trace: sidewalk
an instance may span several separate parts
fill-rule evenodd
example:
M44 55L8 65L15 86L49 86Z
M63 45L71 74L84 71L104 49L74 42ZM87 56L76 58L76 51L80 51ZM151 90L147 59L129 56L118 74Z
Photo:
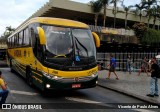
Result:
M110 79L106 79L106 78L108 74L108 70L103 70L98 72L100 73L99 74L98 85L102 87L117 91L118 92L134 97L138 98L139 99L147 102L156 104L160 105L160 97L149 97L145 95L150 93L150 78L152 78L145 73L141 73L140 76L137 76L138 73L136 72L134 72L130 74L127 72L122 72L118 71L116 72L119 77L119 80L114 79L116 78L114 74L112 72ZM160 84L159 86L159 91L160 89ZM160 83L159 81L158 83Z

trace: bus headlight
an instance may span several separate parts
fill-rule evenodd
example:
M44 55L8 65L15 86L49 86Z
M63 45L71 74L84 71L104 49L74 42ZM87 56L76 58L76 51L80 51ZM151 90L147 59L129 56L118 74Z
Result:
M98 72L96 72L90 76L95 77L98 75Z
M59 78L56 76L54 76L53 79L55 79L55 80Z
M46 84L46 88L50 88L50 84Z
M62 78L60 77L46 73L47 72L42 72L44 76L48 78L49 79L57 80Z
M48 75L48 73L47 73L43 71L42 70L43 75L47 77Z

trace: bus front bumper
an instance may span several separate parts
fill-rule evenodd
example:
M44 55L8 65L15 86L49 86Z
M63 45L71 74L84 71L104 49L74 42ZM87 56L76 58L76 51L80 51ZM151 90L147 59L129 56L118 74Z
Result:
M46 77L44 79L44 83L45 81L44 85L45 89L54 90L65 90L74 89L78 89L91 88L96 86L98 78L98 76L95 77L89 80L85 80L81 81L83 80L76 80L75 78L73 82L73 79L63 80L64 81L59 80L55 80L49 79Z

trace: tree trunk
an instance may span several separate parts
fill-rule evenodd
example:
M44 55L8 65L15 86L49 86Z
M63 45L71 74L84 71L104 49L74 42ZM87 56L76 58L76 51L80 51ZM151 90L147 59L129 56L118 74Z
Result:
M155 30L155 27L156 17L154 17L153 23L153 27Z
M114 3L114 11L113 9L114 17L114 29L116 25L116 19L117 7L117 0L115 0Z
M98 14L95 14L95 28L97 26Z
M116 25L116 16L115 14L114 21L114 29Z
M127 17L128 13L127 15L128 12L126 12L125 23L125 30L127 27Z
M150 24L149 26L150 17L148 17L148 22L147 25L149 29Z
M140 12L140 21L141 23L142 14Z
M104 6L104 16L103 25L105 28L106 16L106 4L104 4L103 8Z
M115 29L116 21L116 12L115 11L117 10L114 10L114 27Z

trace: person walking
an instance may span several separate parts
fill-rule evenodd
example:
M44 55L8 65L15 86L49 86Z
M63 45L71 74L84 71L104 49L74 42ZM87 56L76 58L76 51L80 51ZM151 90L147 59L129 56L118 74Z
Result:
M105 79L110 79L111 72L113 72L115 75L117 80L119 80L119 79L115 71L116 65L116 60L113 56L113 54L110 54L110 63L107 67L109 66L110 68L109 67L108 77Z
M132 62L130 54L127 59L127 70L129 73L130 75L131 73L131 66Z
M149 76L148 71L148 67L149 65L146 57L144 57L143 61L142 59L142 64L138 74L138 77L143 70L147 75L148 76Z
M152 97L157 96L158 98L159 94L158 91L159 93L158 86L158 78L157 78L159 74L159 67L157 63L156 58L153 58L152 60L153 64L151 66L151 74L150 87L150 94L147 94L147 96Z
M0 106L1 108L3 103L4 105L9 92L7 89L7 86L5 85L7 85L2 77L2 72L0 70L0 88L1 86L0 95L1 99L0 102Z

